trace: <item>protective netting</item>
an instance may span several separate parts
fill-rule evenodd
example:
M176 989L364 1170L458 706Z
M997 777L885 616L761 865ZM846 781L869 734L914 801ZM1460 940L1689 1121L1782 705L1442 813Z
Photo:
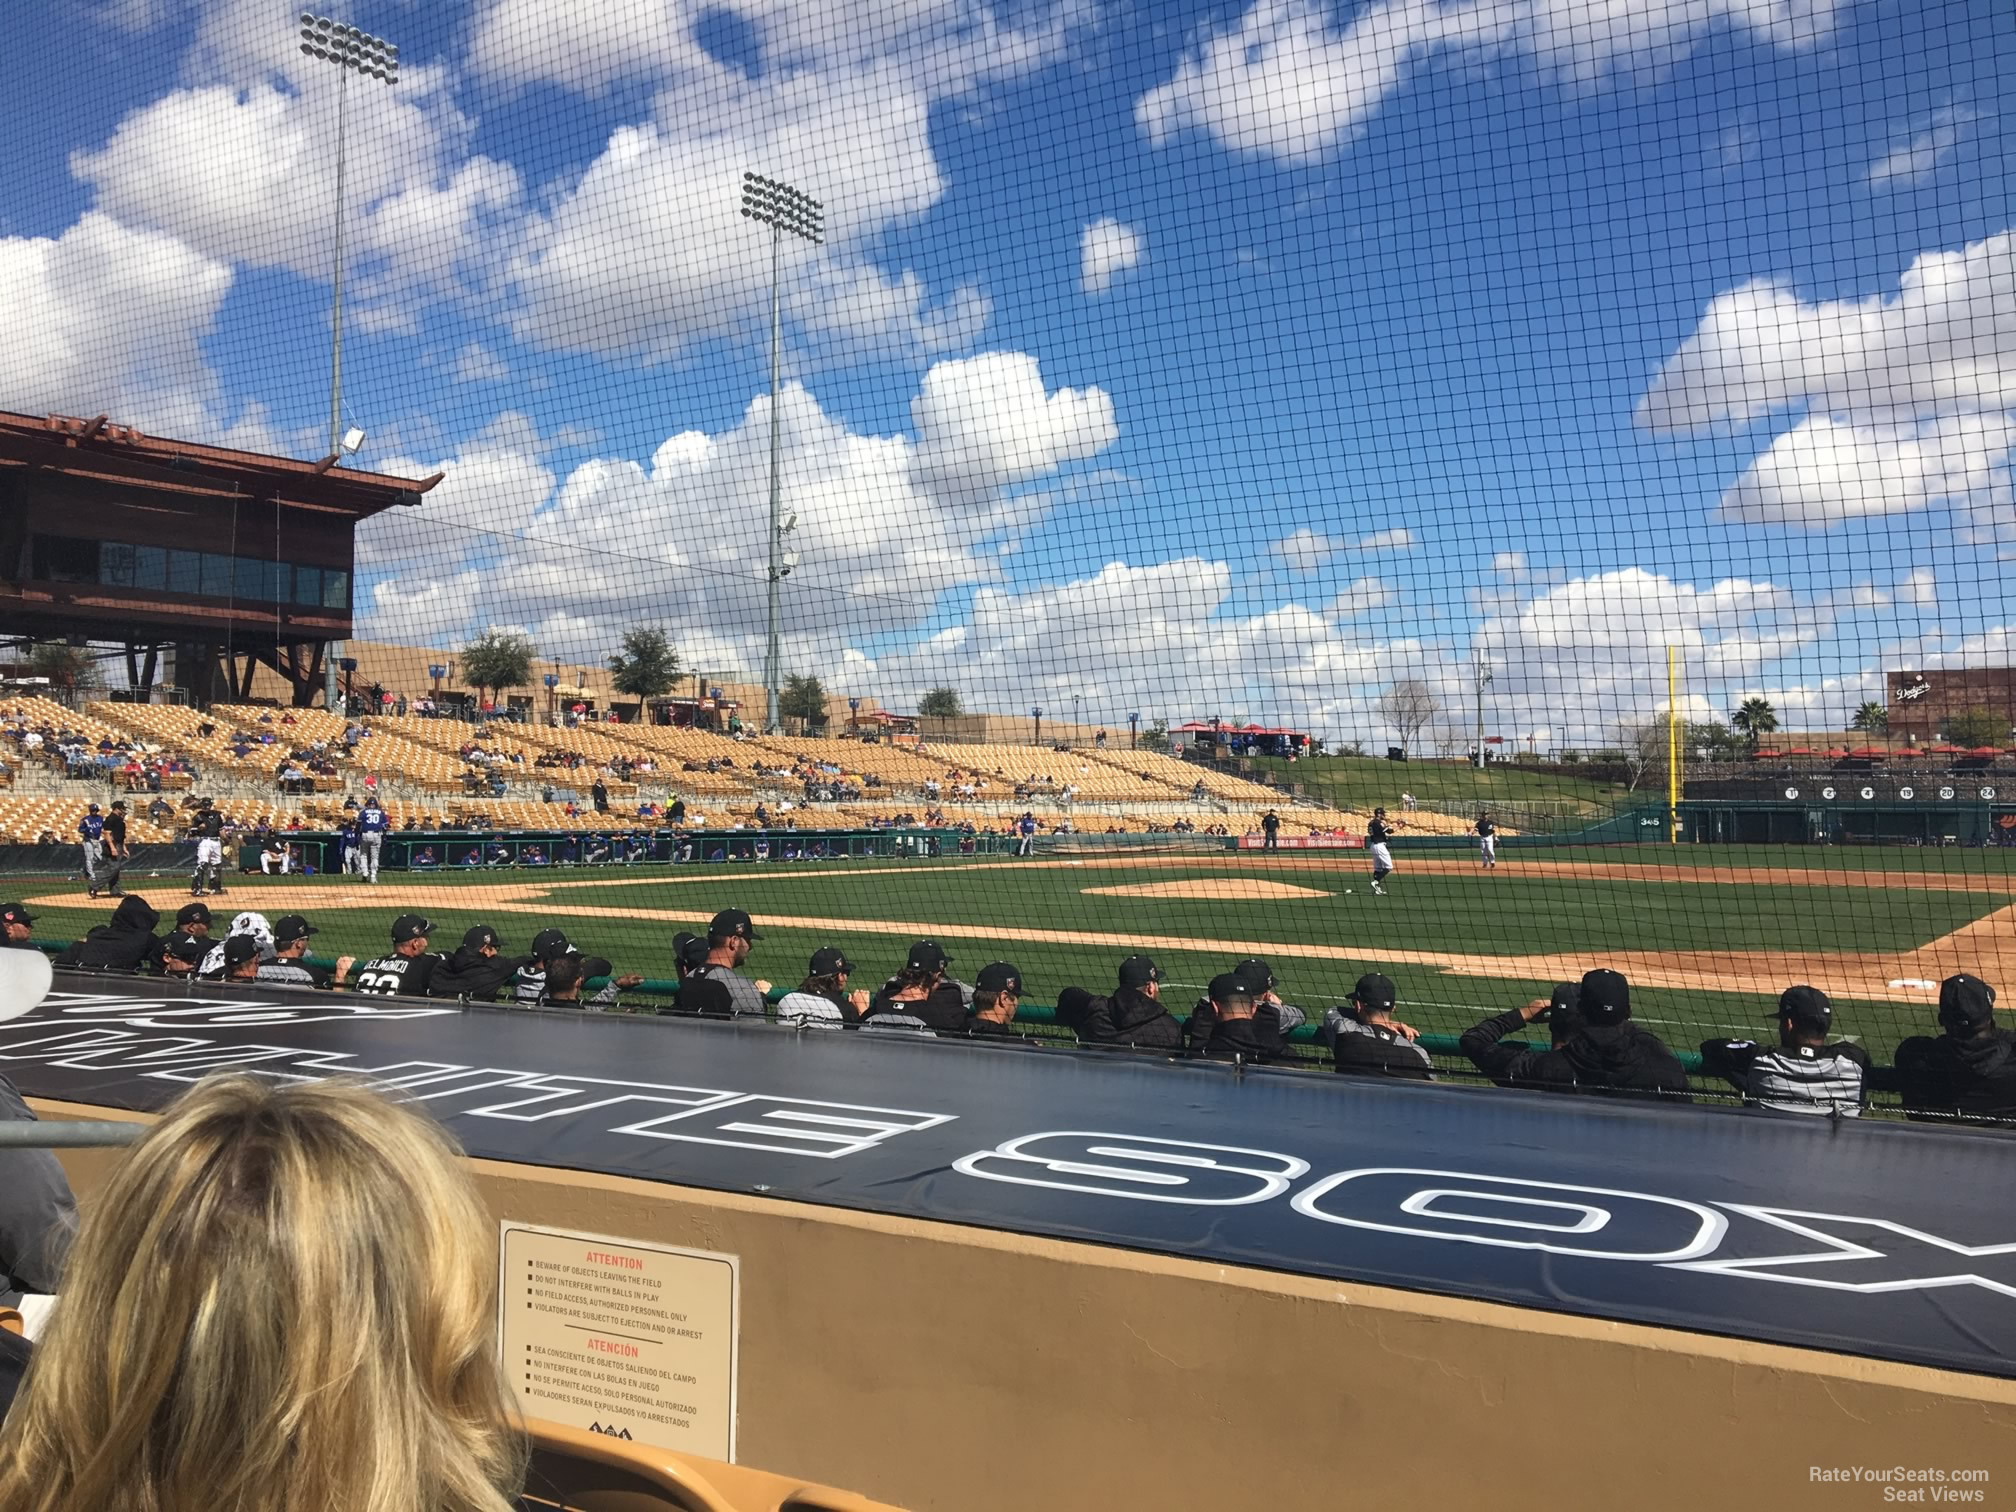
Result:
M424 902L431 869L509 876L453 903L573 917L559 885L626 866L601 932L653 980L673 976L666 922L738 902L768 920L768 976L830 943L879 982L919 933L952 939L960 973L1008 955L1045 1003L1139 947L1190 1000L1240 955L1262 954L1319 1010L1375 969L1398 982L1401 1019L1445 1035L1604 963L1639 985L1638 1018L1688 1054L1707 1034L1761 1034L1781 987L1813 981L1877 1058L1932 1023L1937 981L1958 970L1999 981L2016 893L2016 698L2002 560L2016 545L2016 263L2003 104L2015 43L2003 6L1544 0L1436 4L722 3L503 0L306 14L246 3L109 0L77 14L16 8L0 243L0 549L0 664L26 682L1 691L0 861L35 899L77 890L85 803L129 795L137 874L180 885L199 795L297 870L338 871L345 806L377 791L394 817L388 874ZM386 919L303 889L332 931L378 941ZM300 501L352 478L357 522ZM275 483L260 458L329 464ZM146 452L163 437L249 455ZM45 905L64 938L90 919Z

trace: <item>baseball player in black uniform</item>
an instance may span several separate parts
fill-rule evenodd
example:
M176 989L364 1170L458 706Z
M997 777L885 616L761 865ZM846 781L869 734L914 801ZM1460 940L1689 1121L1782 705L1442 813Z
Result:
M221 896L227 891L222 883L225 830L229 827L226 817L206 798L189 830L197 845L196 864L191 881L191 896L202 896L207 892Z
M1385 809L1376 807L1367 828L1365 845L1372 858L1373 868L1370 890L1375 894L1384 896L1383 880L1393 872L1394 866L1389 844L1397 826L1387 820Z
M1479 842L1480 862L1483 870L1495 869L1496 864L1497 828L1489 812L1484 810L1479 816L1473 828Z
M396 918L391 926L392 952L357 967L351 982L357 992L377 995L426 996L436 970L444 964L445 958L428 950L433 925L423 915L407 914Z

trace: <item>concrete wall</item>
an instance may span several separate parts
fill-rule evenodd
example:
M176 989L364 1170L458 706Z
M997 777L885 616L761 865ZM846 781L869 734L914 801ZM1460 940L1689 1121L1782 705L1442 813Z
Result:
M741 1459L915 1508L981 1512L1486 1507L1501 1512L1623 1507L1694 1512L1704 1504L1777 1509L1885 1507L1882 1486L1816 1480L1814 1470L1862 1466L1987 1471L1984 1506L2016 1506L2016 1383L1648 1328L588 1174L477 1161L481 1191L498 1216L740 1254L743 1279ZM65 1158L86 1200L110 1156L84 1151ZM49 1115L87 1111L38 1103Z

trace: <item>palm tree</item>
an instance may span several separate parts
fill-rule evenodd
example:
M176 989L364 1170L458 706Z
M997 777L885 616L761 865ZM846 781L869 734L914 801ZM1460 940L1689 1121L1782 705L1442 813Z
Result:
M1850 728L1873 734L1879 734L1887 732L1889 718L1887 708L1884 704L1871 700L1860 704L1850 722Z
M1752 749L1756 748L1761 738L1778 729L1778 721L1771 702L1761 697L1753 697L1745 700L1731 715L1729 721L1730 726L1744 735Z

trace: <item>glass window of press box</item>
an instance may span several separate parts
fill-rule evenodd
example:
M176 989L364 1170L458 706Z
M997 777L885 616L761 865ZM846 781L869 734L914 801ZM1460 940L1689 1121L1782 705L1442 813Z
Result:
M37 535L33 545L33 577L42 581L85 583L279 605L290 604L347 610L351 599L349 571L163 547Z

